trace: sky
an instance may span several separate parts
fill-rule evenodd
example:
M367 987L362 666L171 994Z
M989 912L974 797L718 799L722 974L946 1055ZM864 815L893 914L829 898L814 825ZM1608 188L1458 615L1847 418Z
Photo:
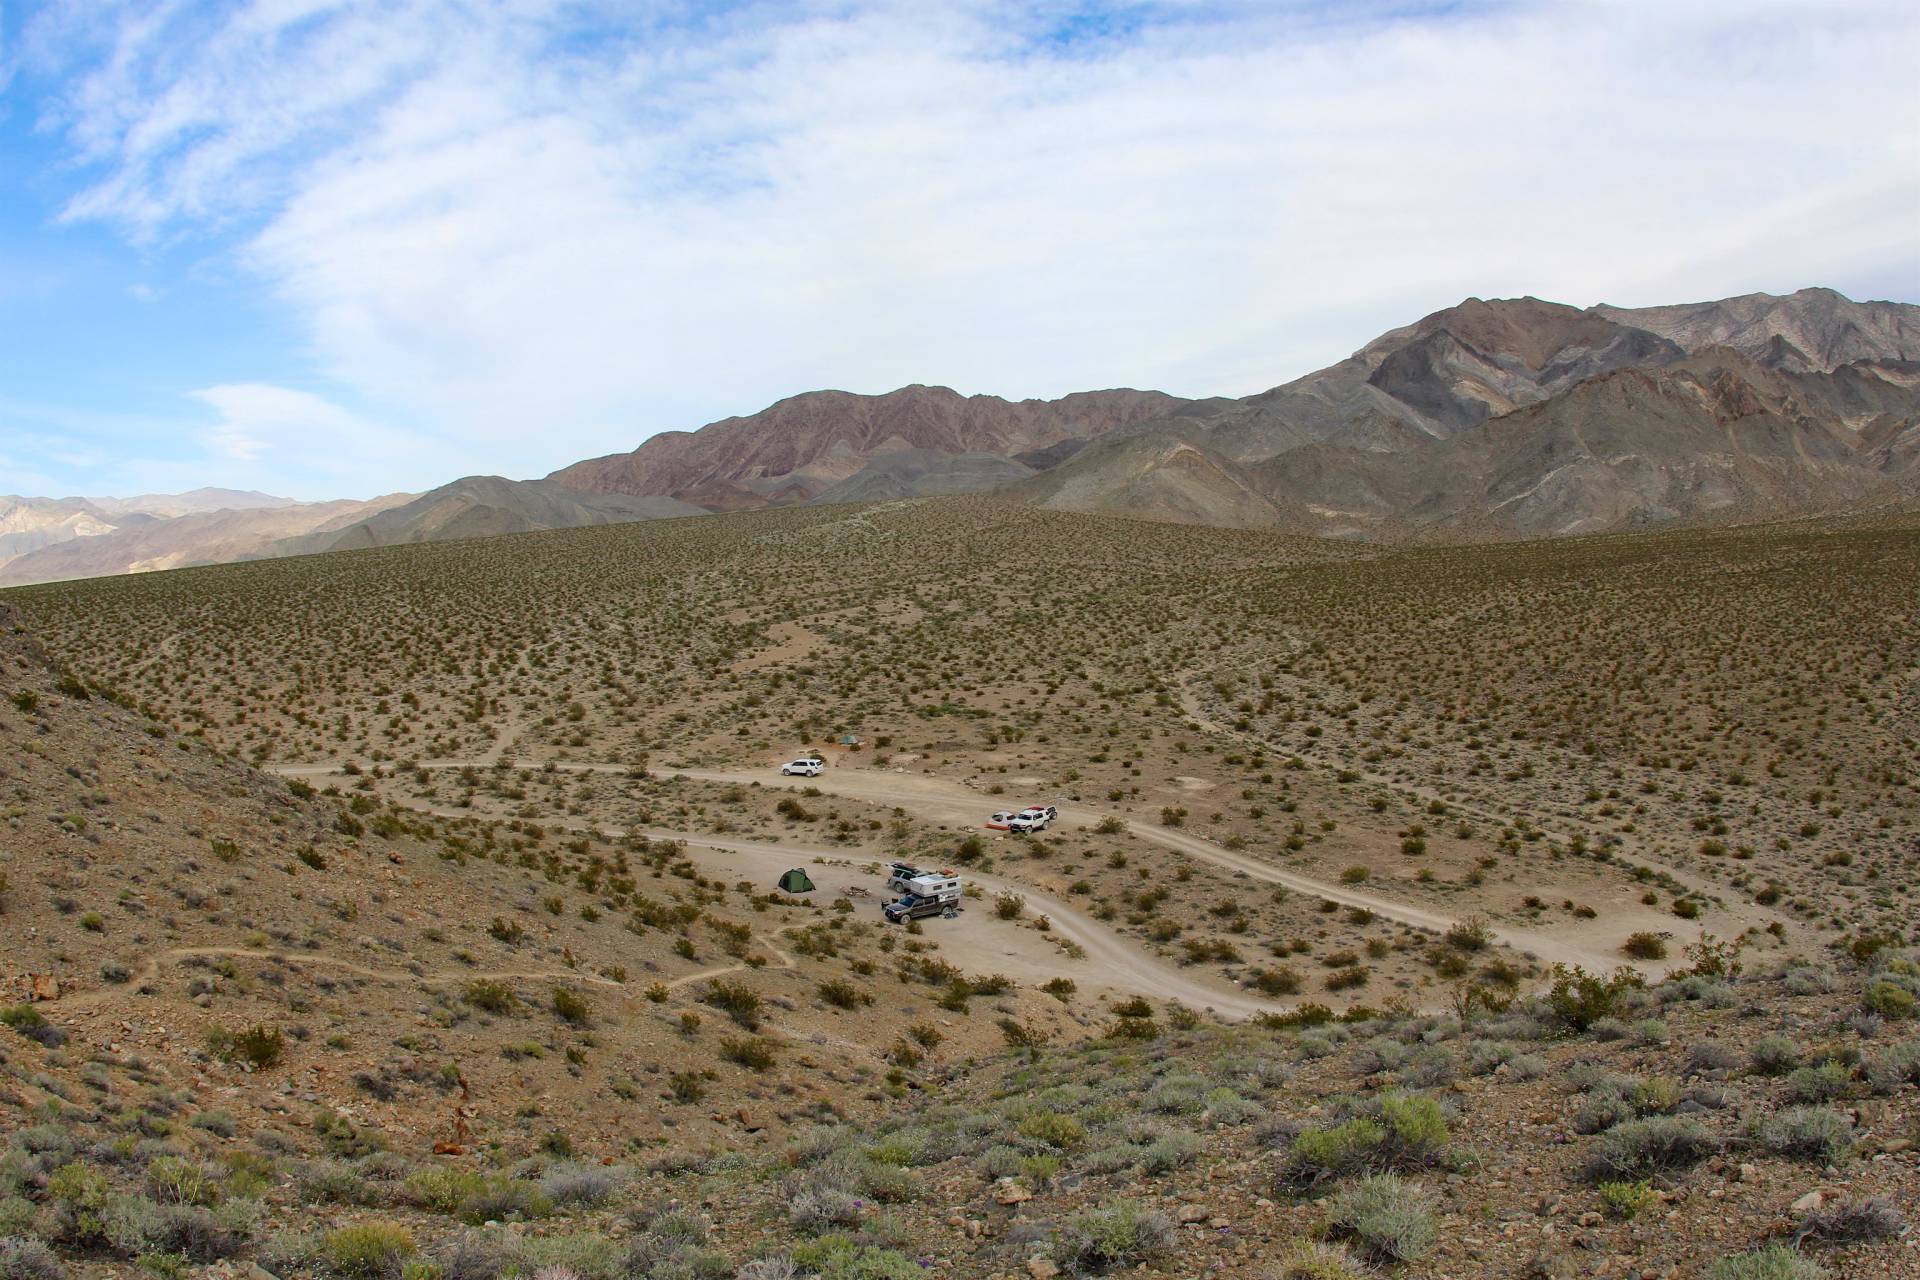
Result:
M1335 361L1384 331L1474 295L1642 305L1827 285L1854 297L1920 301L1920 10L1909 0L1574 3L1253 3L1240 0L793 0L779 4L618 0L48 0L0 3L0 493L122 495L220 485L315 500L424 489L468 473L529 477L816 388L879 392L918 381L1016 398L1126 385L1190 395L1247 395Z

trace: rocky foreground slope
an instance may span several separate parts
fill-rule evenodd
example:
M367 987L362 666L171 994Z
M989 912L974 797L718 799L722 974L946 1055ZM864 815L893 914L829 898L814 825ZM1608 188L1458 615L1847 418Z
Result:
M1742 971L1738 954L1708 945L1664 983L1568 973L1528 997L1462 984L1447 1011L1315 1009L1230 1028L1156 1001L1084 1005L1067 986L1029 992L943 973L922 940L700 874L677 847L422 815L257 774L46 661L15 612L0 618L0 868L7 994L0 1012L0 1276L185 1275L197 1266L334 1280L818 1276L832 1279L1129 1274L1244 1277L1906 1277L1920 1261L1910 1210L1920 1192L1920 966L1896 937L1851 935L1819 962ZM1484 941L1466 929L1438 943L1470 956Z

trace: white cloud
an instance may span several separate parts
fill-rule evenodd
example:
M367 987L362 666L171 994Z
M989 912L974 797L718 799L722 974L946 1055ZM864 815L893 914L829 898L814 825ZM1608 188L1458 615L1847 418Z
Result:
M470 468L533 472L817 385L877 390L920 379L1019 396L1129 383L1192 393L1247 393L1341 356L1377 332L1470 293L1640 303L1858 279L1914 280L1919 19L1911 4L1510 5L1429 15L1328 18L1311 9L1172 4L1119 36L1064 44L1043 37L1073 6L859 3L749 7L715 18L710 6L660 4L636 22L632 6L465 0L255 0L230 11L142 4L99 26L95 6L54 11L33 38L44 65L78 64L58 120L96 177L69 209L148 239L214 225L246 227L244 259L304 322L319 369L358 401L422 428L377 455L458 449ZM233 386L196 393L222 415L214 440L237 460L325 432L380 438L366 420L278 388Z

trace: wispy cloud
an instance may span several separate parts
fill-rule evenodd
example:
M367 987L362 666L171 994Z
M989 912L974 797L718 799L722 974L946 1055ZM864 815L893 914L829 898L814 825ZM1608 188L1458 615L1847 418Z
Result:
M260 0L232 5L83 3L49 9L27 35L25 65L68 86L46 108L88 176L66 213L146 240L239 229L243 262L302 319L319 373L379 415L416 425L404 447L463 457L468 468L535 471L815 385L877 390L917 379L1019 395L1125 383L1198 393L1253 391L1343 354L1377 331L1464 295L1530 292L1575 301L1649 302L1849 280L1914 281L1918 19L1910 3L1341 6L1011 3L606 4L557 0ZM200 393L222 415L218 447L259 457L328 422L252 387Z

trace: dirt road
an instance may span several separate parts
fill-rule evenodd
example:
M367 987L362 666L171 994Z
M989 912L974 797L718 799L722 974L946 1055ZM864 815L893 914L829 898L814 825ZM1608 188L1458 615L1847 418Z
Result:
M814 786L822 792L899 808L919 818L976 828L996 800L960 783L940 778L881 770L832 769L813 779L788 779L763 771L725 771L663 767L656 773L705 781L776 786ZM1384 918L1441 934L1457 923L1456 918L1350 886L1317 880L1184 832L1122 818L1130 834L1250 878L1353 907L1363 907ZM1563 963L1607 972L1623 963L1617 948L1565 930L1555 933L1498 925L1490 927L1495 941L1547 963ZM1111 815L1106 811L1071 804L1058 809L1061 824L1092 827ZM1668 966L1652 965L1647 970L1662 974Z

